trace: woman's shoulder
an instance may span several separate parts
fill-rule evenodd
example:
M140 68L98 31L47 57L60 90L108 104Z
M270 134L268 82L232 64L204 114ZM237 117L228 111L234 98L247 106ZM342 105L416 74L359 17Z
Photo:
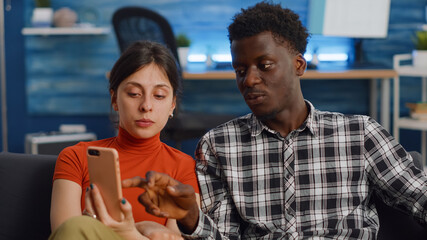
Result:
M106 147L111 146L111 145L114 141L115 137L104 139L92 141L83 141L71 146L69 146L65 148L61 151L60 156L67 155L71 154L76 155L86 154L87 147L92 146Z
M194 159L189 155L179 150L164 143L163 144L164 148L166 152L170 155L171 155L172 159L174 159L184 161L194 161Z

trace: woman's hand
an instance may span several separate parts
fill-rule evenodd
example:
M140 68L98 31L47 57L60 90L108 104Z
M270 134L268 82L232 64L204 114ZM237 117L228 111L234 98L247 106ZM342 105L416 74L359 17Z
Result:
M172 230L156 222L148 221L142 221L144 222L139 222L135 224L138 231L149 238L150 239L159 239L178 240L183 240L180 233L172 231Z
M100 220L102 223L114 230L114 231L125 239L148 239L138 232L135 225L132 212L132 208L129 202L122 198L121 204L121 208L123 215L121 221L117 221L110 216L107 210L102 197L99 190L96 185L92 184L90 189L87 190L85 200L86 211L92 214L96 214L96 219Z

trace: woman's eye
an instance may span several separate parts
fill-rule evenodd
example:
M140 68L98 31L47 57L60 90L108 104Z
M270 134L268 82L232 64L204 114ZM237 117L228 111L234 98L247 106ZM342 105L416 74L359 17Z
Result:
M153 96L157 99L164 99L165 97L165 95L160 95L158 94Z
M132 92L130 92L127 94L131 97L136 97L140 96L140 93Z

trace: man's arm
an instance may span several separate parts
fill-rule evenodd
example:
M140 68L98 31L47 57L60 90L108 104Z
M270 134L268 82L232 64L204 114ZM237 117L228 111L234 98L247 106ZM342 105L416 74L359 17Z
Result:
M188 238L215 239L241 239L241 226L242 220L236 209L232 196L229 191L228 183L223 176L223 167L220 162L210 141L209 133L202 138L197 147L196 154L196 171L198 178L200 188L201 206L201 210L197 227L192 235L184 235Z
M412 215L422 223L427 225L427 176L425 172L415 167L412 158L399 143L374 120L368 119L365 131L365 156L368 161L367 172L374 189L382 198L385 203L393 207L398 208Z
M207 142L199 144L198 152L203 154L203 156L199 155L200 159L196 165L199 183L201 189L202 212L198 207L194 189L189 185L183 184L167 175L162 173L154 172L148 172L145 179L138 177L122 181L122 187L140 187L146 189L146 192L139 196L139 200L145 207L147 212L156 216L176 219L179 227L185 237L191 239L240 239L240 228L241 220L236 210L228 190L227 183L222 180L221 174L221 169Z

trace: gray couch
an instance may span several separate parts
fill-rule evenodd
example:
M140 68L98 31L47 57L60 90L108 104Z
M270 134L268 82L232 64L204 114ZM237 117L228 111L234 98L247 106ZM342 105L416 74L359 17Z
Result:
M36 240L41 239L46 240L50 233L50 227L49 216L52 178L56 157L52 155L34 155L14 153L6 153L2 152L0 156L0 240L12 240L29 239ZM409 239L427 239L427 228L418 224L410 217L385 205L378 197L376 200L380 218L381 226L378 239L396 240ZM418 154L412 153L417 159L419 165L422 164Z

